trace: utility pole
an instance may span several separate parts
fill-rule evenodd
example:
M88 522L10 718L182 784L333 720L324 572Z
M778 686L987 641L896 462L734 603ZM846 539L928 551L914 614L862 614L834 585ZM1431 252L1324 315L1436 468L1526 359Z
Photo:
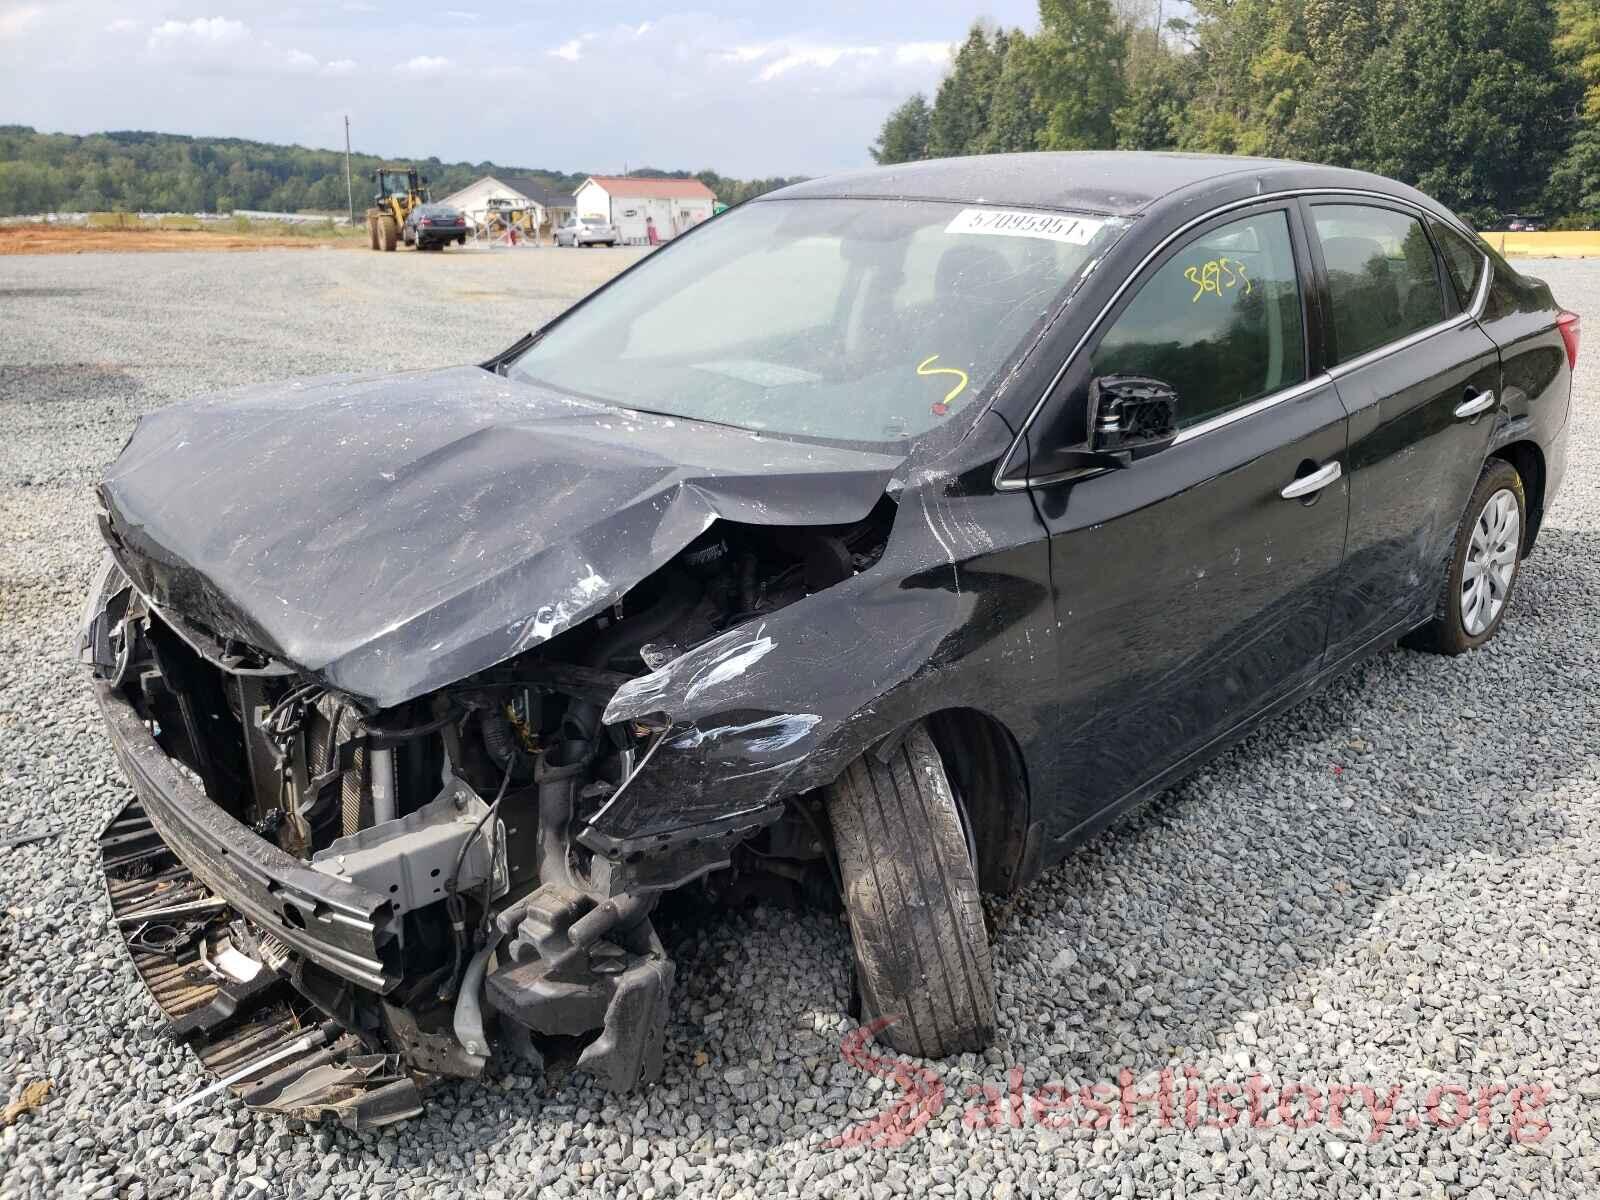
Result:
M344 118L346 138L346 165L347 187L347 199L349 207L349 224L354 227L353 187L351 171L350 126L348 115Z

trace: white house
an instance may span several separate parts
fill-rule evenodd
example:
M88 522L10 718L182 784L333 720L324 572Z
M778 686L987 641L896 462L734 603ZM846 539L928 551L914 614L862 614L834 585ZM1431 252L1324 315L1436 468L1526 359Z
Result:
M459 209L474 227L482 224L491 199L507 200L520 207L532 207L538 215L538 227L542 237L548 237L554 228L572 214L574 203L572 194L553 191L538 181L527 177L511 176L500 177L486 176L437 202Z
M575 194L577 216L601 216L616 225L622 240L636 244L649 243L652 226L659 241L666 241L712 216L716 199L713 193L699 180L595 176L586 179Z

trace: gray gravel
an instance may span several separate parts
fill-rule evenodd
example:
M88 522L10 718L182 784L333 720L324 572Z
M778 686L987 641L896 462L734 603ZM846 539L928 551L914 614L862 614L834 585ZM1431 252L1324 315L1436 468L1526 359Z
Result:
M73 658L71 636L95 552L89 486L142 411L219 386L327 371L424 367L485 357L635 256L630 252L410 255L320 251L0 258L0 826L49 821L64 829L56 840L0 852L0 1101L41 1077L54 1083L46 1105L0 1131L0 1197L143 1196L919 1195L1581 1196L1600 1192L1600 886L1600 760L1594 748L1600 631L1600 263L1533 265L1594 329L1575 393L1571 471L1500 636L1488 650L1452 661L1396 650L1306 702L1008 903L994 906L1000 1045L986 1056L935 1065L945 1101L926 1129L897 1147L828 1148L826 1140L887 1107L900 1088L841 1061L848 940L832 918L772 910L712 916L677 936L678 979L663 1082L644 1094L610 1097L579 1076L533 1077L498 1061L484 1081L435 1093L422 1119L365 1137L255 1114L217 1098L176 1124L160 1110L204 1083L192 1057L159 1037L159 1017L116 943L98 876L94 833L125 796ZM1248 1080L1402 1089L1393 1122L1374 1139L1369 1108L1352 1101L1342 1127L1184 1128L1184 1067L1202 1088ZM964 1115L983 1092L1063 1080L1114 1085L1125 1067L1146 1092L1167 1065L1179 1072L1173 1125L1142 1104L1127 1128L973 1128ZM1511 1137L1506 1098L1449 1131L1426 1112L1429 1087L1546 1086L1530 1141Z

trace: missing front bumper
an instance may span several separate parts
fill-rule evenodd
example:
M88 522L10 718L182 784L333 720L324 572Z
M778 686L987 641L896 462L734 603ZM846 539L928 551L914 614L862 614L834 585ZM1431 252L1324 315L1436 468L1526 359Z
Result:
M673 969L644 914L574 891L553 914L535 911L551 889L541 888L501 914L504 934L515 934L500 954L480 950L452 1022L428 996L405 985L396 916L402 879L378 888L389 877L363 860L361 839L350 839L344 852L314 866L289 856L226 813L169 759L131 705L115 689L97 683L97 694L119 759L138 797L107 826L102 843L108 895L136 969L170 1022L169 1034L193 1046L204 1065L251 1105L308 1118L331 1115L353 1127L381 1125L420 1112L422 1091L442 1077L476 1077L491 1048L482 1019L503 1014L516 1047L533 1053L528 1034L579 1035L598 1031L577 1064L614 1090L625 1090L658 1079ZM229 929L271 948L269 966L247 984L221 977L206 962L228 943ZM438 833L434 825L421 825L411 835ZM484 867L503 877L504 864ZM476 1022L461 1024L465 1008Z

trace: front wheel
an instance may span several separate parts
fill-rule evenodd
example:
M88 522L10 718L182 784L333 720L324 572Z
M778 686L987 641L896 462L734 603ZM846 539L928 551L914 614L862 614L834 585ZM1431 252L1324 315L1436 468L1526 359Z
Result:
M994 1038L994 987L989 947L975 869L956 796L928 731L918 722L889 754L870 751L851 765L826 793L858 972L864 1020L887 1019L877 1038L902 1052L932 1059L986 1048Z
M1434 619L1415 634L1412 643L1418 648L1453 656L1484 645L1496 634L1504 618L1517 579L1527 527L1525 489L1519 473L1505 460L1492 459L1486 466L1468 502L1458 530L1449 567Z

